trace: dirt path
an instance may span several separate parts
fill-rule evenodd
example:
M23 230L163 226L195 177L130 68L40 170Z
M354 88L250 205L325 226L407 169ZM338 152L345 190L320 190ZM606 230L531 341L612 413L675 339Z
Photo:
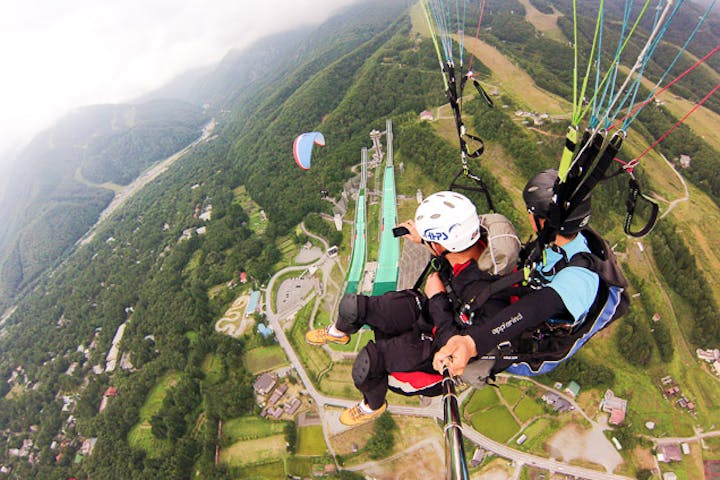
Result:
M669 160L663 155L661 155L663 159L677 176L682 184L685 192L684 196L678 199L671 201L667 209L660 215L659 219L662 219L668 215L675 207L679 203L684 202L689 200L689 190L686 182L682 175L677 171Z

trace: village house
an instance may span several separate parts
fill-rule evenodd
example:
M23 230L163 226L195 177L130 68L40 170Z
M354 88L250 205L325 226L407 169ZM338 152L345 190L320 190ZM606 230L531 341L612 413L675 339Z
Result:
M97 441L97 437L92 437L94 438L89 438L84 440L80 451L82 455L87 456L91 455L94 449L95 445Z
M420 113L420 120L423 121L432 121L434 120L434 116L432 112L428 110L425 110Z
M268 405L273 405L285 394L288 389L288 385L286 384L282 384L277 387L268 400Z
M571 403L559 395L553 392L547 392L542 396L542 400L544 401L553 408L553 410L561 413L566 412L572 409Z
M682 461L682 453L681 448L679 444L664 444L658 446L656 452L657 459L659 462L666 463L677 461L677 462Z
M475 467L479 465L483 462L485 457L487 453L487 451L481 447L477 446L475 450L474 454L470 463L471 467Z
M601 401L600 405L600 409L605 412L610 414L609 424L618 425L622 424L625 418L627 409L627 400L617 397L612 390L608 389Z
M706 460L703 462L704 468L704 476L705 480L720 480L720 461L716 460Z
M262 373L256 380L253 385L256 394L261 395L265 395L269 394L276 385L276 381L275 377L266 373Z
M682 154L679 159L680 166L683 168L689 168L691 163L691 159L690 155Z
M705 361L709 363L713 363L720 360L720 349L709 349L705 350L698 348L696 350L696 354L699 359Z
M103 412L107 406L108 404L109 398L118 396L117 395L117 388L113 386L107 388L103 395L99 408L99 412Z
M578 384L574 381L570 381L568 385L566 387L564 391L574 398L576 398L578 395L581 388L579 384Z
M296 412L301 405L301 401L296 397L293 397L284 407L285 413L291 416Z

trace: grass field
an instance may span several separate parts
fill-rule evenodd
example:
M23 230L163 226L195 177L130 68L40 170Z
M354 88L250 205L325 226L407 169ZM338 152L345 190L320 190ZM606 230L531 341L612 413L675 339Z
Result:
M206 376L207 381L210 383L215 383L219 381L222 374L222 362L219 356L214 354L208 354L203 361L202 369Z
M309 345L305 342L305 334L308 327L308 319L312 311L314 301L310 301L296 314L294 323L290 333L289 338L295 350L314 382L317 383L314 376L326 370L331 367L331 360L327 353L321 348Z
M289 365L287 358L280 345L272 345L255 348L246 352L243 357L243 363L250 373L254 375Z
M494 47L480 40L465 37L465 47L492 71L492 75L488 83L510 96L515 104L522 108L554 115L564 115L572 111L570 103L558 96L550 93L537 86L531 76L507 57Z
M507 442L510 438L518 432L519 426L511 414L504 405L497 405L488 409L476 413L472 415L470 422L474 429L486 436L496 441L503 443Z
M537 29L549 38L562 43L567 43L567 39L558 26L558 19L561 15L557 10L553 9L555 13L551 14L546 14L539 11L527 0L520 0L526 11L525 19Z
M471 415L477 412L485 409L497 404L498 400L497 394L493 388L484 388L475 391L472 395L470 401L463 407L467 415Z
M247 480L267 480L282 479L286 478L284 462L282 461L274 461L266 463L247 467L239 469L239 475L232 478L238 480L240 479Z
M234 466L238 466L265 462L284 457L286 453L286 443L284 435L273 435L273 436L250 440L237 442L221 450L220 457L221 462Z
M140 421L128 432L128 444L133 447L142 449L152 458L160 458L168 452L171 447L170 441L156 438L151 431L150 418L158 413L168 390L178 382L180 375L178 372L170 372L161 378L148 395L145 402L140 410Z
M525 396L514 406L514 412L523 424L533 418L543 414L544 413L544 409L535 399Z
M298 429L298 444L297 455L317 456L324 455L327 449L321 425L314 425L313 426L303 427Z
M267 437L283 433L286 423L284 422L271 421L252 415L248 415L223 422L222 429L222 436L224 444L234 443L241 440L247 440Z
M510 384L505 384L500 386L500 393L509 406L514 407L518 403L523 396L523 392L517 386Z

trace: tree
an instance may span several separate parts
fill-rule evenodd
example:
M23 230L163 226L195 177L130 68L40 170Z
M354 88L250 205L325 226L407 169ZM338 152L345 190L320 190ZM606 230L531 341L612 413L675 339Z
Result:
M285 437L286 441L288 445L288 452L292 454L296 453L297 433L297 426L295 421L286 424L284 429Z

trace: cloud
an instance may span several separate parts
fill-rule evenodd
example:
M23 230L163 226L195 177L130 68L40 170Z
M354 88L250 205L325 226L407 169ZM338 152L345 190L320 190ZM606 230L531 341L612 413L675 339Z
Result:
M0 18L0 56L3 60L3 72L0 91L0 124L3 134L0 138L0 150L16 142L29 140L32 135L69 110L87 104L126 101L156 88L187 69L212 64L220 60L230 48L247 46L262 36L308 24L319 24L339 9L358 0L275 0L271 2L240 0L215 0L211 2L196 0L70 0L62 2L49 2L42 0L5 0Z

